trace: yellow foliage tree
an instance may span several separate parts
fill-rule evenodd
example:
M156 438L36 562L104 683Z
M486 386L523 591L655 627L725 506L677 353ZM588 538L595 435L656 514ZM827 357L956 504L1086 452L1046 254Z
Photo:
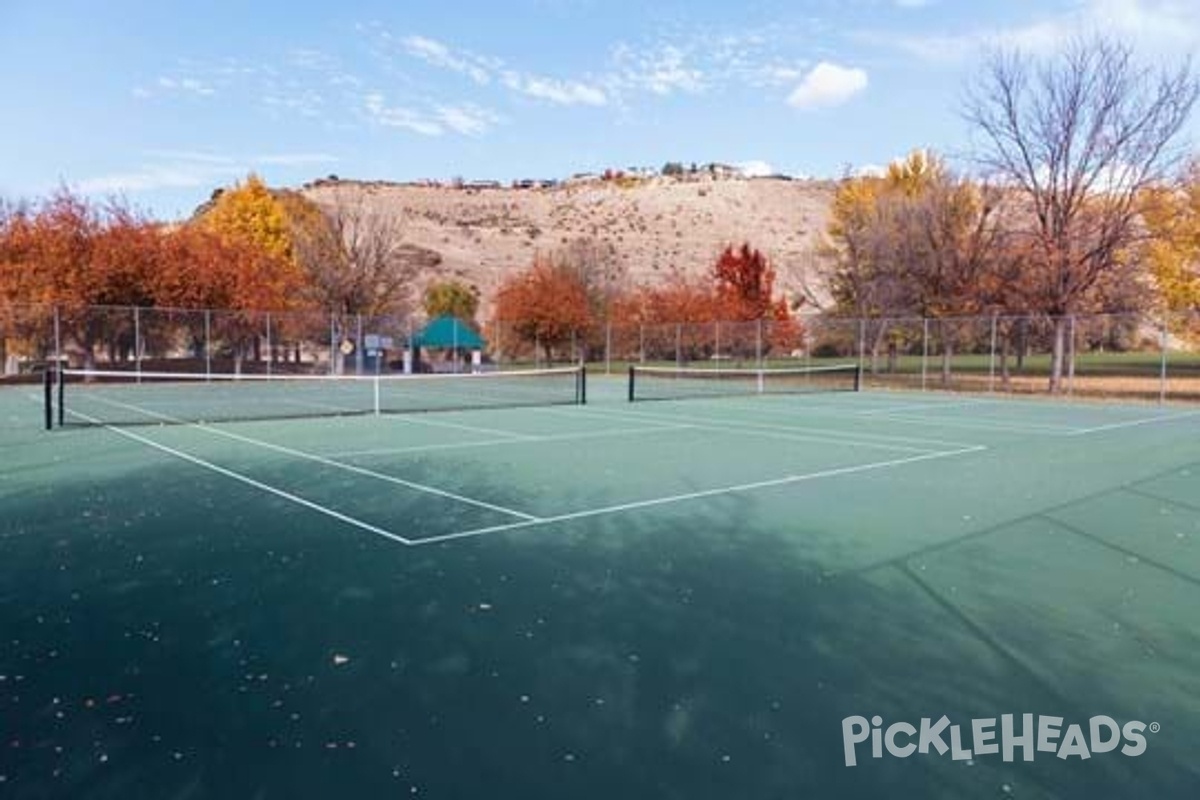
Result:
M292 237L292 228L284 207L260 178L251 174L245 182L221 193L212 207L198 221L202 229L209 231L247 255L238 268L248 273L242 285L247 290L234 300L239 307L246 309L280 309L294 307L300 303L305 294L305 274L297 259Z
M1164 307L1172 312L1188 312L1200 310L1200 162L1190 168L1182 186L1177 189L1156 188L1147 192L1143 198L1142 218L1149 234L1144 256L1146 263L1154 278Z

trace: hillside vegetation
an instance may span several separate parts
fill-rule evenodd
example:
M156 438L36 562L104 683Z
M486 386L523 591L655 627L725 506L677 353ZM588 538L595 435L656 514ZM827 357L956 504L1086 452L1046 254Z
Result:
M303 196L325 208L360 206L370 214L397 219L405 242L436 254L420 277L421 284L437 278L462 280L477 287L488 304L507 275L529 266L536 254L559 250L574 240L587 239L612 246L629 282L659 284L676 269L689 276L706 274L725 245L750 242L768 256L778 273L780 290L799 296L827 222L836 184L828 182L769 179L704 179L657 178L625 182L599 180L550 188L463 188L349 181L320 181L302 188Z

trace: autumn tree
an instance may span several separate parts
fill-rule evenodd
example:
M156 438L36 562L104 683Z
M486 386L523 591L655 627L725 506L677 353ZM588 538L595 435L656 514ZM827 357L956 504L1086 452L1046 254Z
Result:
M98 345L105 345L112 359L130 355L136 345L128 312L105 307L148 305L155 301L150 286L158 265L157 226L117 201L101 205L92 203L63 189L41 202L6 215L0 258L0 291L9 302L42 304L60 309L61 335L81 349L86 365L93 364Z
M555 348L561 348L580 336L593 322L587 287L578 272L567 265L557 263L548 255L538 254L530 267L507 278L499 288L496 298L496 321L503 324L523 342L542 349L547 361L551 360Z
M747 355L752 350L759 355L773 347L789 351L797 345L800 337L799 324L792 317L786 298L774 294L775 272L764 254L744 242L740 247L727 246L719 256L712 270L713 294L716 315L723 321L759 323L751 327L735 326L730 333L730 346Z
M423 307L426 315L431 318L442 316L451 316L468 322L473 325L479 306L479 293L476 288L454 280L448 280L430 284L424 292Z
M1146 192L1142 200L1141 215L1148 234L1142 248L1145 261L1154 279L1163 307L1170 312L1194 312L1200 310L1200 162L1192 162L1179 186L1154 187Z
M880 350L887 343L890 366L904 335L894 320L907 316L938 319L935 333L940 337L944 381L949 381L951 358L963 335L952 318L996 309L1000 297L993 273L1002 247L1001 202L1004 196L998 189L955 174L937 155L920 149L890 165L883 176L847 178L837 191L827 235L825 276L838 309L860 319L859 346L870 351L872 370L877 369Z
M315 201L328 220L333 252L325 258L312 260L309 276L317 303L341 315L374 315L404 313L412 304L411 287L418 274L439 265L441 257L436 253L405 242L403 217L384 208L372 206L366 197L352 188L338 190Z
M282 310L301 306L306 295L306 277L297 260L288 218L283 206L257 176L251 174L245 182L221 193L211 207L196 222L199 227L218 236L225 245L238 253L240 258L236 268L247 277L236 285L240 293L234 300L231 307L239 309Z
M1166 181L1181 163L1185 153L1176 141L1195 103L1200 88L1189 64L1173 70L1153 70L1135 63L1130 46L1102 38L1075 41L1050 59L1037 59L1019 51L993 52L970 88L963 112L983 141L977 158L985 169L1019 193L1027 207L1026 235L1031 241L1031 281L1036 284L1037 309L1055 319L1050 391L1061 390L1069 316L1086 310L1089 294L1135 238L1139 199L1149 187Z

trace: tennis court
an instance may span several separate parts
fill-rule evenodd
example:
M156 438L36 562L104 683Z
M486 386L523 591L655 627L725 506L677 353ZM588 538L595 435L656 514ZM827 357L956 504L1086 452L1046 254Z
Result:
M435 797L440 798L1185 797L1200 781L1200 408L1181 406L1083 404L932 393L711 391L712 396L630 403L626 379L589 376L585 391L570 370L533 386L518 382L488 402L491 375L466 385L447 382L421 396L437 413L389 413L393 387L376 382L163 387L163 382L67 387L65 427L42 431L42 393L30 386L0 388L0 632L0 797ZM1025 712L1084 725L1095 715L1154 723L1142 756L1097 752L1088 758L920 755L873 758L866 743L846 767L841 721L853 715L914 723L946 715L969 732L971 720ZM269 418L238 421L245 396Z

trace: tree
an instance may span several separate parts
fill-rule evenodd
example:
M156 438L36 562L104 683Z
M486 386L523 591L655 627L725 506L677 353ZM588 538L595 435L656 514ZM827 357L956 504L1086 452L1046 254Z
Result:
M378 315L405 312L413 299L409 294L414 280L422 271L438 265L442 259L437 253L404 243L404 218L380 208L371 208L363 196L352 188L339 189L328 199L318 204L328 221L328 233L320 233L315 246L319 257L307 259L313 296L320 305L343 315Z
M1171 312L1192 312L1200 310L1200 162L1193 162L1178 187L1154 187L1144 194L1141 213L1147 232L1143 256L1153 276L1163 307Z
M211 207L196 222L201 228L218 236L226 247L241 255L236 268L243 277L234 284L238 292L230 307L239 309L280 310L302 306L306 297L306 277L297 261L291 233L292 229L283 206L257 176L251 174L245 183L220 193Z
M983 167L1019 193L1028 207L1031 266L1040 310L1055 319L1050 391L1061 390L1068 316L1085 310L1090 292L1136 238L1137 203L1145 190L1169 177L1181 163L1184 151L1175 144L1200 90L1189 63L1174 70L1155 71L1134 63L1131 47L1102 38L1075 41L1052 59L1039 60L1017 51L992 53L968 92L963 114L984 140L978 158Z
M425 291L423 301L424 311L428 317L450 316L458 318L473 324L478 310L479 302L479 290L455 280L436 282L428 286Z
M737 250L731 245L726 247L719 256L713 268L712 276L716 289L716 300L721 318L731 321L752 321L767 318L772 310L775 273L762 253L745 242Z
M542 348L547 360L551 360L554 348L562 346L576 338L590 326L593 321L586 283L582 280L579 272L540 253L530 267L507 278L500 287L496 299L496 321L505 324L525 343Z

